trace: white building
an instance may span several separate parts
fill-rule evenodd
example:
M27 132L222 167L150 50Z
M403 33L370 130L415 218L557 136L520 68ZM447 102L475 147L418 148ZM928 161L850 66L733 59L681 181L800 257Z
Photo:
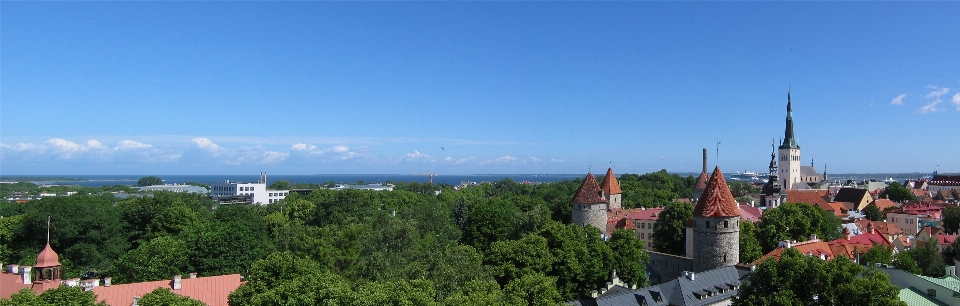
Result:
M276 202L283 199L289 194L289 190L268 190L267 187L266 173L262 171L260 181L255 183L233 182L228 180L223 183L212 184L210 193L211 197L232 196L247 196L251 198L251 203L260 204L268 204Z

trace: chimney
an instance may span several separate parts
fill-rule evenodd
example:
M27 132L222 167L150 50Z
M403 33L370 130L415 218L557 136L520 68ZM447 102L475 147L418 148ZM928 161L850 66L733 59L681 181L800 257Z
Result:
M690 281L695 281L695 272L691 272L693 271L689 272L688 277Z
M180 275L175 275L172 282L172 289L175 290L180 290L182 287L182 276Z
M703 161L702 170L705 174L707 171L707 149L705 148L703 148Z
M189 273L189 277L190 279L194 279L197 278L197 273L195 272L191 272L193 273Z
M112 283L112 277L106 277L102 280L104 280L104 286L106 287L110 287Z
M133 301L131 305L132 306L139 306L138 302L141 297L139 296L135 296L133 297Z
M817 240L817 237L815 233L810 235L810 239L811 241L816 240Z
M7 266L7 272L13 274L19 274L19 265L16 264L12 264Z
M25 284L32 284L31 272L32 268L33 267L27 266L23 266L22 268L21 266L22 272L22 283Z

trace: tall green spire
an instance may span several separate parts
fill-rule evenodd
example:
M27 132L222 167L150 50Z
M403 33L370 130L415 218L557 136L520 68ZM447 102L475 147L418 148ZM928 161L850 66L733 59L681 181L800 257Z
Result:
M790 90L788 86L788 98L787 111L785 131L784 139L780 147L782 149L799 149L799 147L794 136L793 126L792 111L792 104L790 94Z

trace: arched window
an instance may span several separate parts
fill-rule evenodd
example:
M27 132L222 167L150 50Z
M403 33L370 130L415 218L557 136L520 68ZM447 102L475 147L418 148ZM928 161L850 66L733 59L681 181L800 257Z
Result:
M705 227L708 228L710 228L710 221L706 221L705 223Z
M724 228L728 228L728 221L724 221Z

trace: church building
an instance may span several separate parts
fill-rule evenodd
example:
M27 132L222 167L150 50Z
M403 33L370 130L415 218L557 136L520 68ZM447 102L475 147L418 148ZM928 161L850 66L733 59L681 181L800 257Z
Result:
M810 184L820 182L823 177L815 170L812 159L810 166L801 166L801 149L794 135L792 111L792 103L789 89L788 96L786 123L784 137L779 148L779 174L778 176L781 181L781 185L784 190L809 189Z

